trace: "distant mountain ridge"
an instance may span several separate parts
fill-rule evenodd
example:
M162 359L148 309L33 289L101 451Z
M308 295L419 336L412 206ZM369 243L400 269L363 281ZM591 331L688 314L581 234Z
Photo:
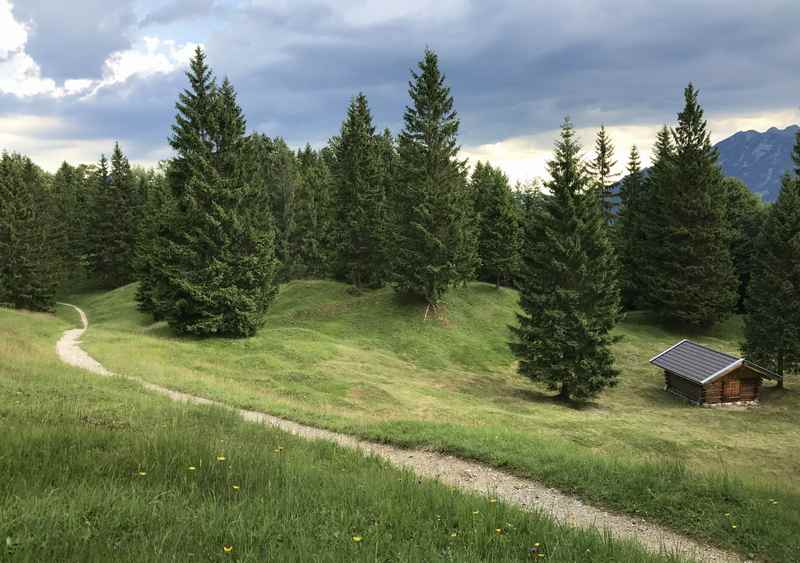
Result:
M760 194L765 201L774 202L780 190L781 179L785 173L794 170L794 165L791 156L800 126L792 125L782 129L773 127L764 132L759 132L752 130L738 132L714 145L719 151L719 161L725 175L740 178L755 194Z

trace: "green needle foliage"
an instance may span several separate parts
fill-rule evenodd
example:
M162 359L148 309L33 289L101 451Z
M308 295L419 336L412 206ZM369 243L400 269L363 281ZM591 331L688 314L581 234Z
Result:
M498 289L502 283L509 283L518 269L521 238L519 215L507 177L503 172L487 163L478 162L472 174L471 187L475 196L475 208L479 218L478 245L481 264L479 276L481 280L494 282Z
M534 381L543 382L550 390L559 390L559 398L584 400L593 397L603 389L615 385L617 376L611 346L615 339L610 334L619 317L619 291L617 285L617 267L613 248L607 236L607 228L590 179L580 158L580 148L570 121L565 119L549 169L552 180L545 185L551 193L540 206L534 207L528 218L519 284L521 313L517 315L518 325L511 327L514 338L510 348L519 361L518 372Z
M351 102L339 136L333 143L334 169L336 204L335 233L336 239L336 260L335 271L357 289L382 286L386 280L388 267L388 258L386 250L387 205L384 184L385 177L379 144L366 98L363 93L359 93Z
M716 151L711 145L706 121L698 101L698 93L691 84L684 91L685 106L678 116L678 127L672 132L674 151L660 135L656 150L657 160L650 181L653 194L649 216L651 236L649 243L652 250L649 271L648 288L653 310L664 319L699 327L707 327L725 318L735 306L737 282L729 250L725 189Z
M61 251L63 247L63 233L58 223L54 220L57 214L56 202L47 185L46 174L26 157L4 152L0 158L0 304L10 307L44 311L52 309L56 292L61 283L62 274Z
M471 279L478 264L476 233L466 176L466 163L458 158L457 138L459 121L453 107L453 99L439 68L437 55L427 48L423 59L419 64L419 73L413 71L409 91L411 105L407 106L404 117L405 128L399 136L395 204L397 250L393 266L394 283L399 291L422 298L430 305L438 306L447 290L456 283Z
M800 179L786 176L780 194L775 204L770 207L764 227L756 241L747 304L748 314L745 318L745 339L743 350L748 358L782 375L800 372Z
M327 164L320 154L313 150L309 144L299 153L297 159L300 177L295 200L293 231L289 245L292 256L292 270L289 277L296 278L323 278L329 276L332 268L333 246L333 214L334 210L332 174Z
M233 88L227 78L218 89L199 47L188 72L191 87L181 95L171 144L178 154L170 164L168 176L175 201L170 227L160 242L154 270L155 283L150 298L156 304L159 316L164 316L176 332L203 336L216 335L237 337L250 336L263 324L266 311L278 291L273 282L276 273L275 242L268 196L256 180L257 169L255 143L245 135L246 125Z
M620 186L620 204L615 231L620 267L620 278L623 303L626 309L636 309L642 305L642 291L644 284L642 273L648 259L646 244L646 232L645 217L648 194L646 189L647 185L641 169L640 157L637 147L633 146L630 153L626 176Z
M617 163L614 159L615 148L602 123L595 142L595 156L587 163L587 168L596 183L597 194L600 201L606 221L611 224L614 220L613 186L618 175L612 171Z
M726 220L729 230L730 252L736 274L738 278L737 301L736 312L741 313L746 312L746 301L747 291L753 271L753 264L755 257L755 242L763 226L766 217L767 207L757 195L750 191L748 187L739 179L727 176L723 181L726 192Z

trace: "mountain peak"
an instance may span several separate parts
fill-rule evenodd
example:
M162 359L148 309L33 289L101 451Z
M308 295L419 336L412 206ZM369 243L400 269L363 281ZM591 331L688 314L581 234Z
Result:
M719 152L719 161L725 175L739 178L755 193L760 194L765 201L774 201L777 197L783 175L793 169L792 152L800 126L794 124L781 129L773 126L763 132L752 130L739 132L719 142L715 146Z

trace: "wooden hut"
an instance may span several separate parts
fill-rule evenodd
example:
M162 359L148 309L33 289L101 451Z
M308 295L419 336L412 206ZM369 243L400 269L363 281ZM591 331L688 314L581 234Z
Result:
M696 404L748 403L758 401L762 378L781 380L780 376L745 359L726 354L687 340L683 340L651 359L650 363L664 370L666 390Z

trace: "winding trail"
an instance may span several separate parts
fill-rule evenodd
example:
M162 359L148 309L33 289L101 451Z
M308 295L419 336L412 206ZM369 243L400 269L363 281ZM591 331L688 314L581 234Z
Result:
M535 481L518 477L481 463L423 450L410 450L361 440L352 436L300 424L259 412L234 408L215 401L179 392L130 376L120 376L138 382L147 390L166 396L175 401L218 406L235 411L246 421L272 426L307 439L322 439L384 459L397 466L411 470L420 476L433 479L465 491L491 496L529 511L540 511L558 521L571 526L605 530L615 537L635 540L652 552L677 554L703 562L724 563L741 563L743 559L735 554L703 544L662 527L631 516L613 513L586 504L581 501ZM80 315L83 328L67 330L55 346L62 362L104 376L116 376L80 348L80 338L89 326L86 314L74 304L58 303L75 309Z

